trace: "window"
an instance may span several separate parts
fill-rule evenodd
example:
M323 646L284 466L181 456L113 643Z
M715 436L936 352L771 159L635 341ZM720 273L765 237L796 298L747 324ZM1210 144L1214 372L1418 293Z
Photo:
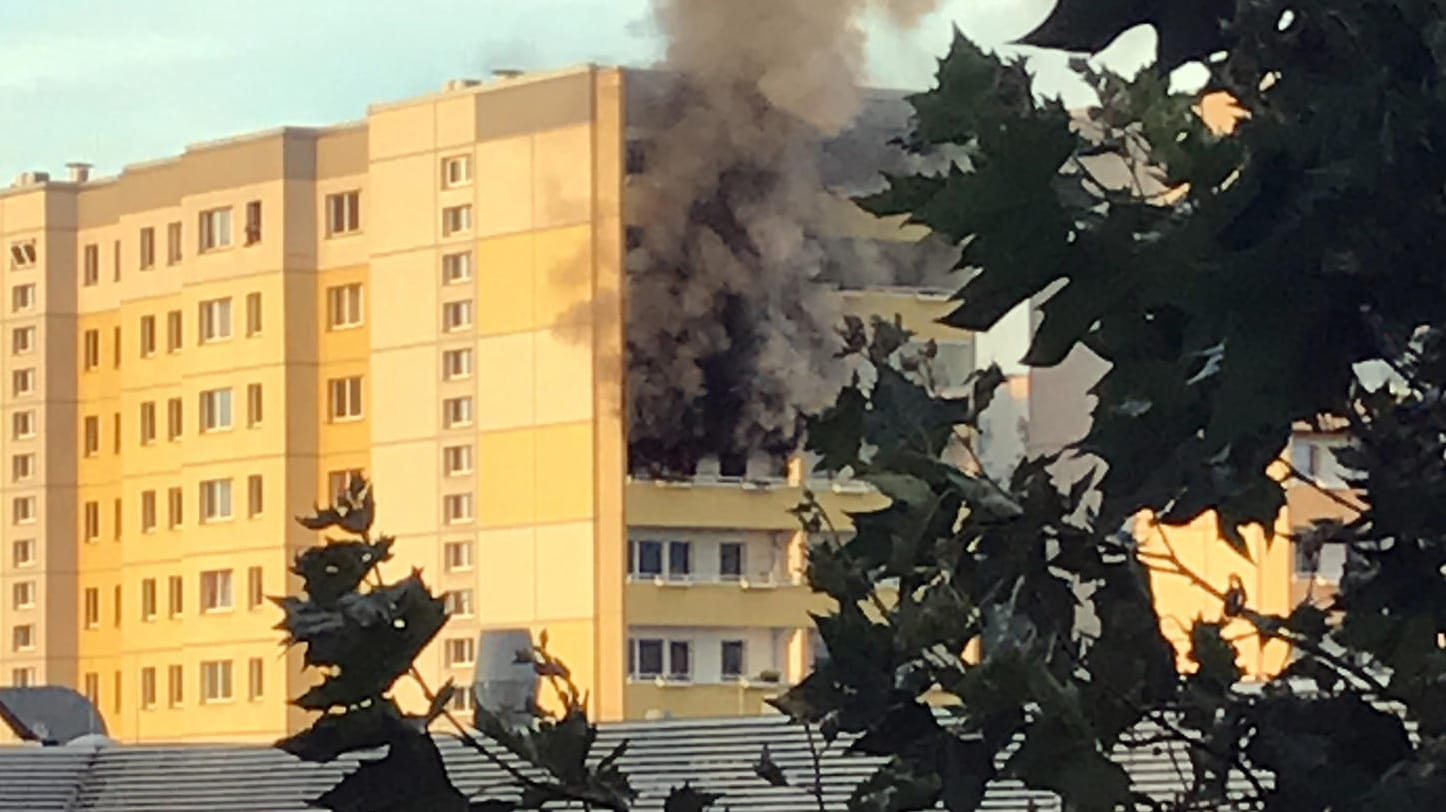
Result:
M98 284L100 275L98 244L86 244L83 249L82 282L83 286L94 286Z
M257 244L261 241L262 233L262 206L261 201L251 201L246 204L245 211L244 245L248 246Z
M154 268L156 259L155 244L155 229L151 227L140 228L139 237L139 257L138 266L140 270L148 270Z
M692 679L692 645L690 641L677 640L667 641L655 638L635 638L630 641L629 652L629 677L636 679L654 679L665 676L671 680L686 681Z
M202 703L208 703L229 701L233 698L232 687L232 661L204 661L201 663Z
M363 310L362 287L360 283L330 287L327 292L328 308L328 323L331 330L345 329L358 326L363 323Z
M182 704L184 700L184 677L182 665L170 665L168 669L168 704L172 707L176 707Z
M248 662L248 700L256 701L262 698L264 693L264 664L262 658L250 658Z
M32 452L12 455L12 479L17 482L28 480L34 476L35 464L35 455Z
M454 692L450 705L452 710L456 712L470 712L474 710L474 687L467 685Z
M248 572L247 595L247 608L253 610L262 606L265 599L264 592L263 571L261 567L249 567Z
M201 212L199 218L199 251L203 252L230 247L232 240L231 228L232 212L230 207L224 207Z
M200 610L206 612L226 611L233 609L232 570L214 570L201 572Z
M176 617L182 614L184 609L184 594L183 581L180 576L169 576L168 581L168 614L172 617Z
M179 527L183 521L183 496L182 489L178 487L172 487L168 489L168 526L173 529Z
M158 596L156 579L148 578L142 580L141 591L141 619L147 621L154 620L158 612Z
M472 277L472 254L468 252L445 254L442 259L443 279L444 284L457 284L469 281Z
M444 400L443 408L444 426L450 428L470 426L472 422L472 399L468 397L457 397Z
M83 692L86 697L96 708L99 712L100 699L99 692L99 673L89 672L84 675L83 681L84 685Z
M35 342L35 327L21 327L12 330L12 353L18 355L28 353L33 351Z
M443 451L444 461L444 471L447 476L457 476L469 473L473 470L473 449L471 445L446 446Z
M262 475L248 475L248 516L253 517L259 516L263 512L264 502L264 489Z
M181 436L183 428L183 410L181 398L169 398L167 404L168 421L167 432L168 440L175 441Z
M84 452L85 456L94 456L98 453L100 445L100 437L99 420L98 416L86 416L84 419Z
M231 429L232 425L232 394L230 388L209 390L200 392L200 412L199 427L202 433Z
M471 227L471 205L466 205L443 208L443 236L449 236L470 231Z
M23 410L13 413L12 420L12 431L15 439L24 439L33 437L35 433L34 411L30 410Z
M232 336L231 299L227 297L201 302L199 308L199 339L203 343L228 339Z
M113 270L113 281L120 281L122 268L122 244L120 240L113 241L113 260L112 264Z
M84 538L88 541L96 541L100 534L100 523L99 502L92 500L84 503L83 511L84 521Z
M122 699L122 672L118 670L113 673L112 709L114 713L119 714L121 710Z
M15 286L12 290L12 310L16 312L30 311L34 309L36 301L36 289L34 283Z
M139 413L139 440L142 445L153 444L157 437L157 416L156 405L154 401L147 401L140 404Z
M1347 443L1339 439L1319 437L1295 437L1291 444L1291 466L1310 478L1321 487L1331 489L1341 489L1349 487L1348 478L1354 473L1339 463L1335 455L1336 451L1346 447Z
M156 351L156 325L155 316L147 315L140 318L139 341L139 352L142 357L148 357L154 355Z
M85 588L84 595L83 616L85 628L98 628L100 621L100 602L98 588Z
M200 518L202 522L209 522L227 520L232 517L231 502L232 483L230 479L203 480L200 484Z
M360 231L359 191L349 191L326 196L327 224L327 237L353 233Z
M472 569L473 544L467 541L447 542L444 546L444 564L447 571L463 571Z
M155 532L158 524L157 493L155 490L144 490L141 495L141 531L145 533Z
M35 646L35 628L33 624L22 624L14 627L12 633L12 650L19 651L33 649Z
M475 663L475 641L470 638L453 638L446 641L444 651L444 659L447 667L459 667L470 666Z
M183 319L182 312L178 310L172 310L167 313L167 350L170 354L178 351L182 348Z
M470 328L473 322L473 304L471 300L460 300L443 303L443 330L450 332L458 331Z
M99 366L100 360L100 342L98 330L90 329L83 333L83 362L85 370L93 370Z
M464 349L448 350L443 352L443 372L445 380L455 380L470 377L472 370L472 353L471 348Z
M442 175L443 186L449 188L464 186L471 182L471 165L470 156L461 155L448 157L443 160Z
M34 496L25 496L12 498L12 512L14 524L28 524L36 521L36 504Z
M36 602L36 585L34 581L21 581L14 584L12 588L12 608L17 610L33 608Z
M36 686L37 682L37 678L36 669L32 667L20 668L12 669L11 680L11 686L19 688L23 688Z
M646 578L662 577L665 573L670 578L686 579L691 573L691 543L684 541L665 542L653 540L632 541L629 546L629 571L631 575Z
M362 476L363 472L359 469L347 469L328 472L328 479L329 494L335 496L343 493L348 489L352 481Z
M18 568L31 566L35 564L36 542L33 538L15 540L12 544L12 560L13 566Z
M14 242L10 243L10 260L12 270L22 270L34 267L38 260L36 241L32 239Z
M736 542L724 542L719 544L719 572L721 577L725 579L738 579L743 575L744 563L744 544Z
M465 494L449 494L444 497L444 511L445 521L450 524L466 523L473 519L473 506L472 493Z
M443 597L444 607L449 615L465 617L473 615L473 594L471 589L462 589L445 592Z
M182 222L172 222L167 225L167 265L174 265L181 261L182 257Z
M745 672L745 642L738 640L726 640L721 642L721 675L724 680L742 678Z
M673 578L685 578L691 574L691 543L684 541L670 541L668 545L668 577Z
M247 427L255 427L261 424L263 413L262 386L258 383L252 383L247 386Z
M153 709L157 702L157 687L156 683L157 677L155 667L142 667L140 674L140 694L139 698L140 706L144 709Z
M330 414L333 421L340 421L356 419L362 417L362 380L360 376L329 380Z
M35 380L36 374L34 368L25 368L13 371L12 378L13 388L15 396L23 396L32 394L35 388Z
M247 293L246 300L246 333L248 337L255 336L262 332L263 319L261 294L257 292Z
M123 517L122 500L116 497L113 501L113 512L112 535L113 539L117 541L121 540L123 528Z

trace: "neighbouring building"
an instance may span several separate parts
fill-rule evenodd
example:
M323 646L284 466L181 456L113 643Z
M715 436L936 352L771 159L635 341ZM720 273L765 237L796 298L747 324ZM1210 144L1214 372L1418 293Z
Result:
M546 632L602 720L749 713L807 671L815 653L807 612L824 607L801 580L804 539L787 512L809 482L834 509L877 505L877 497L848 482L815 481L799 461L787 471L662 483L629 478L622 410L628 71L593 67L449 85L442 93L370 108L364 121L319 128L286 128L191 146L180 156L127 167L116 177L94 178L79 164L62 180L31 172L0 193L0 339L3 478L0 482L0 685L69 685L94 700L116 739L269 741L311 721L286 703L319 677L281 647L270 597L297 589L288 569L295 554L320 539L291 520L362 471L376 482L380 530L398 538L389 577L419 566L454 618L418 662L429 683L470 683L486 631ZM840 292L846 311L903 315L906 324L943 343L942 360L959 380L974 366L970 336L933 324L949 303L935 291L889 290ZM841 230L898 240L910 233L841 210Z

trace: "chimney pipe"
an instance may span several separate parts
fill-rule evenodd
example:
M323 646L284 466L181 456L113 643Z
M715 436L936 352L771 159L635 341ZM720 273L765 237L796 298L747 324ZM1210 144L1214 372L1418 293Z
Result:
M74 183L84 183L89 180L92 164L83 162L70 162L65 165L69 171L69 180Z

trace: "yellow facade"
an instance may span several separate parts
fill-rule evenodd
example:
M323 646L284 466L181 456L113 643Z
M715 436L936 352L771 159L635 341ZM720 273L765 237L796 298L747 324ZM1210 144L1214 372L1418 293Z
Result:
M270 741L311 721L285 702L318 678L279 645L278 612L266 598L298 590L287 569L297 552L320 540L291 521L359 470L376 481L380 530L398 538L388 579L419 566L434 592L445 593L454 618L418 663L429 684L472 682L478 635L497 628L544 632L601 719L752 713L810 667L809 612L828 607L802 583L803 539L787 510L802 498L803 475L752 483L722 479L667 485L628 478L622 413L625 72L591 67L457 86L423 98L372 107L364 121L322 129L287 129L192 146L180 157L129 167L112 179L30 180L0 191L3 358L0 588L0 684L65 684L93 697L115 738L131 741ZM902 315L908 326L971 351L968 337L932 324L948 302L909 290L842 294L845 311ZM688 543L695 561L687 578L656 578L629 571L636 544ZM633 655L653 639L689 645L686 675L641 674ZM836 515L877 505L879 498L855 486L812 483ZM840 228L911 236L840 212ZM412 705L421 691L403 683L398 699Z

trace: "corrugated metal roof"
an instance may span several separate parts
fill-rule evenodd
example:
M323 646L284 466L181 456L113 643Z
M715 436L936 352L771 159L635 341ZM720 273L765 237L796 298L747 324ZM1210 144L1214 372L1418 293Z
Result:
M352 757L329 765L307 764L275 749L249 745L170 746L133 745L85 746L0 748L0 810L125 812L199 810L265 812L301 812L306 802L333 786L358 760ZM625 738L631 744L621 763L639 793L638 810L658 810L670 789L687 781L700 790L724 793L726 808L740 812L787 812L816 809L816 802L802 787L811 781L813 760L808 731L778 715L727 719L603 724L594 754L600 758ZM1162 798L1181 791L1190 766L1183 750L1162 747L1121 756L1139 790ZM819 754L826 807L843 810L849 792L881 763L880 759L847 755L842 740ZM505 774L453 739L439 736L440 746L455 784L465 793L507 783ZM1030 792L1014 781L991 784L984 809L1060 811L1059 800L1049 794ZM752 770L766 742L772 758L794 782L792 787L769 787ZM814 733L813 743L822 748L822 740Z

